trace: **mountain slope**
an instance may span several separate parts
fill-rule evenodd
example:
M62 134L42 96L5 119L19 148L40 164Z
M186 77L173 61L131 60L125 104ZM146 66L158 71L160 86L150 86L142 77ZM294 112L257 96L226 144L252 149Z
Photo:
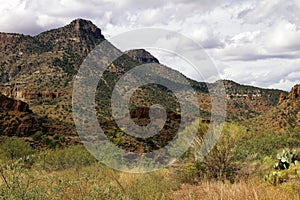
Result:
M75 130L71 126L65 125L67 124L57 122L50 119L44 118L37 115L30 110L28 104L19 100L12 99L0 94L0 105L1 103L0 112L0 136L13 136L26 137L34 144L41 144L42 142L35 141L29 138L34 136L35 134L39 134L40 139L44 138L48 146L52 142L51 138L56 135L57 139L58 137L63 136L65 140L57 141L57 144L60 143L68 144L78 140L76 136Z
M64 27L44 32L34 37L17 34L11 34L1 33L0 38L1 42L0 47L0 67L2 68L0 76L0 90L6 96L27 102L35 113L65 122L72 123L71 112L72 90L73 78L82 62L89 52L100 43L105 40L99 28L89 21L81 19L77 19ZM263 89L240 85L231 81L224 81L227 94L227 102L228 111L227 116L229 120L241 120L254 117L276 105L278 101L280 93L285 91ZM111 65L106 72L105 79L100 89L110 91L118 79L129 70L138 65L150 62L159 63L159 60L143 49L128 51ZM199 105L203 116L209 117L210 109L210 98L206 83L196 81L188 79L198 95ZM148 106L146 102L142 103L143 99L149 99L154 92L149 88L137 93L132 97L132 102L140 106ZM157 88L161 98L158 99L158 103L169 95L164 95L162 90ZM107 99L102 100L99 104L108 104L110 101L107 95ZM169 96L167 101L171 101L172 97ZM176 81L175 77L172 81Z
M277 106L269 110L258 117L250 121L250 124L258 131L262 129L268 130L281 131L286 131L292 128L300 128L300 85L295 85L287 96L284 94L282 94L279 102Z
M224 80L223 82L226 89L227 99L227 115L228 119L241 120L253 118L267 111L271 108L277 105L281 94L288 94L285 92L280 90L270 89L264 89L252 86L238 84L232 81Z

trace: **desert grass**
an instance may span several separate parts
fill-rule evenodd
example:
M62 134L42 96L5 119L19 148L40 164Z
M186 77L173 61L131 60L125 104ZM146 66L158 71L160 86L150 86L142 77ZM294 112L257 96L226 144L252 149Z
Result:
M269 200L279 200L296 199L300 199L300 181L291 184L287 184L279 186L274 186L259 180L254 179L250 181L242 181L233 184L214 181L203 181L196 185L192 185L184 184L173 194L172 199L175 200L199 200L203 199L214 200L237 200L241 199L246 200L262 200L260 199Z

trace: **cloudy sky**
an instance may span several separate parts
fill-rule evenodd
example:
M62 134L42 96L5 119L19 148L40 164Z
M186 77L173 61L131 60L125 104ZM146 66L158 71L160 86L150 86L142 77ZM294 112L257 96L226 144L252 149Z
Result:
M222 78L233 80L240 83L253 85L268 88L278 88L286 90L290 90L293 85L300 82L300 0L197 0L162 0L158 1L118 0L53 0L49 1L37 0L0 0L1 5L0 32L13 32L34 35L46 30L66 25L75 18L82 18L89 19L100 28L107 39L124 32L138 28L150 27L163 28L181 33L202 45L217 67ZM153 51L152 53L163 63L178 69L194 79L202 79L193 74L181 61L163 53Z

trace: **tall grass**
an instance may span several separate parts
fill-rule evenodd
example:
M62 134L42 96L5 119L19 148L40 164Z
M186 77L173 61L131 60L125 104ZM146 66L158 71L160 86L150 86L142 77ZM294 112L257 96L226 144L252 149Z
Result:
M240 199L247 200L259 200L263 199L268 200L279 200L296 199L300 199L300 182L295 183L295 185L287 185L279 187L275 187L266 183L263 183L259 180L254 179L248 182L242 181L234 184L211 181L201 182L197 185L182 185L180 189L173 194L172 199L177 200L199 200L203 199L212 200L216 200L225 199L223 200L231 199L236 200Z

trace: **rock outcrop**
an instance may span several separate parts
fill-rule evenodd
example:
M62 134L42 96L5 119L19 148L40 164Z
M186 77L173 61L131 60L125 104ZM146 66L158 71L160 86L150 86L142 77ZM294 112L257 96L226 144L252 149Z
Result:
M279 104L280 104L285 101L287 97L286 94L282 93L281 92L279 99Z
M295 85L292 89L288 96L288 98L293 99L295 99L300 98L300 85L298 84L299 85Z
M61 92L40 91L31 91L33 92L24 91L24 88L12 86L6 86L5 90L4 88L2 94L10 98L23 101L30 104L31 103L39 102L41 101L45 102L48 101L52 101L58 98L64 94Z
M287 130L290 128L300 127L300 85L295 85L291 90L289 94L287 95L280 95L280 97L279 104L275 107L264 113L251 121L253 122L248 124L255 124L255 127L259 127L261 129L272 129L275 131Z
M137 49L133 50L130 50L125 52L125 54L126 54L133 59L141 63L159 63L159 60L152 55L150 53L143 49Z
M0 135L26 137L30 136L34 134L39 130L47 135L55 135L53 134L63 135L67 136L74 135L74 131L73 128L62 123L56 122L50 119L44 118L37 115L32 112L29 108L28 104L19 100L12 99L0 94L0 105L1 103L0 112Z

